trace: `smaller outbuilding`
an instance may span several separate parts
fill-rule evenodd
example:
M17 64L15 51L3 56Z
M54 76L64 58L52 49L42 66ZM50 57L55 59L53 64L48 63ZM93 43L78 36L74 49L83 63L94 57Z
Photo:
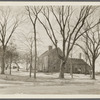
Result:
M69 74L71 67L73 72L74 73L78 73L85 74L89 74L90 70L90 66L82 59L74 58L69 58L66 64L65 71L66 72L68 72Z

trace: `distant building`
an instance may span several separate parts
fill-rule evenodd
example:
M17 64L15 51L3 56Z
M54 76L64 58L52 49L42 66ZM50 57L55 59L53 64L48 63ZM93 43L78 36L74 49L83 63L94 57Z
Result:
M49 46L49 49L41 55L40 56L38 60L38 69L37 67L38 71L45 72L59 72L60 68L61 59L58 57L56 49L52 49L52 46ZM67 62L66 61L65 72L69 72L68 73L70 72L71 65L73 69L73 73L89 73L90 67L83 59L69 58ZM60 48L58 48L59 55L60 53L62 56L62 52Z

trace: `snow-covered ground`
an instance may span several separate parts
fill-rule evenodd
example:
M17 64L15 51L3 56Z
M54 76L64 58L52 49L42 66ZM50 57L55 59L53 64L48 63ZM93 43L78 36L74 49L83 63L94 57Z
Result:
M98 83L99 85L100 81L100 75L96 75L96 80L92 80L90 77L90 75L78 74L73 74L73 80L71 77L70 73L65 73L65 77L66 78L62 79L57 78L59 77L59 73L49 73L37 72L36 76L37 76L36 82L37 81L38 81L37 85L45 85L43 86L52 85L50 86L55 85L66 85L66 83L69 84L89 84L93 83L91 84ZM34 77L33 79L34 73L32 73L32 76L30 80L29 76L29 72L25 72L27 71L20 69L22 70L18 71L15 69L12 71L12 75L18 76L17 77L15 80L17 80L19 75L19 78L21 78L21 77L22 75L23 80L22 79L19 79L22 80L22 82L24 79L25 77L25 81L34 81Z
M78 74L74 74L73 76L73 80L71 77L69 73L65 73L65 77L64 79L60 79L58 78L59 74L60 73L37 73L37 79L34 79L33 76L33 72L32 74L32 78L29 78L29 72L26 72L22 70L18 71L17 70L13 70L12 73L12 75L11 80L4 80L0 79L0 94L100 94L100 75L96 75L96 80L91 80L90 75ZM21 81L17 80L19 78L17 77L22 78L30 79L33 81ZM16 80L17 81L13 80L12 79L17 76ZM6 77L10 77L9 75L5 75Z

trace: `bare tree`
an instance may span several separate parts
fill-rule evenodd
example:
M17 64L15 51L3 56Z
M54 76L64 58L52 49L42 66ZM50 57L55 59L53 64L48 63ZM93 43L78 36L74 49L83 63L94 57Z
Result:
M57 51L58 55L58 56L61 60L60 70L60 74L59 76L60 78L64 78L64 68L65 66L70 53L73 48L73 47L78 39L87 31L91 29L96 26L99 22L96 23L92 26L86 30L84 32L82 29L86 20L88 17L89 16L95 11L96 7L88 6L84 6L80 7L79 6L77 10L74 9L77 9L71 6L50 6L48 7L44 7L42 11L42 15L44 16L46 23L46 24L44 23L42 19L38 17L39 22L41 23L50 39L54 45ZM58 39L56 35L57 33L58 32L61 36L62 40L62 52L63 52L61 56L61 53L60 55L58 51L58 47L59 37ZM58 26L57 30L55 32L54 26L51 21L50 16L53 16L55 19L56 26ZM81 34L80 32L81 30Z
M37 38L36 34L37 34L36 28L36 24L38 16L38 15L40 12L42 8L41 6L41 8L34 6L29 6L31 7L27 6L26 9L28 13L28 15L33 26L34 33L34 37L35 49L35 60L34 73L34 78L36 78L36 68L37 54Z
M1 8L0 11L0 40L2 47L2 63L1 70L1 74L4 74L5 64L5 54L7 45L9 42L9 41L11 38L13 34L17 28L19 24L19 21L17 17L16 18L12 17L11 16L11 11L9 7L8 7L5 9Z
M35 55L34 50L34 36L33 31L31 31L27 33L23 32L20 32L20 35L17 37L20 37L19 40L22 44L23 46L24 44L24 51L25 49L24 57L23 57L26 64L26 70L28 71L29 69L29 75L31 78L32 71L34 67L34 59ZM40 38L38 39L37 37L37 46L39 42L43 42L39 40L41 39ZM38 56L38 53L37 54Z
M34 44L34 40L33 33L32 32L28 33L27 37L25 34L21 33L25 39L24 43L23 41L20 42L23 42L24 46L25 44L28 49L27 51L29 52L25 53L25 57L27 65L28 65L29 62L30 65L29 70L30 68L29 74L30 78L31 76L33 65L34 52L33 54L34 49L33 51L34 47L33 48ZM29 56L28 57L28 55L29 55Z
M83 37L82 42L87 46L85 47L81 45L77 44L83 51L86 55L92 70L92 79L95 79L95 65L96 61L100 54L100 26L98 23L97 27L86 32L87 33L83 35ZM89 28L90 26L90 25L88 22L87 25L85 29ZM88 39L88 43L87 41Z

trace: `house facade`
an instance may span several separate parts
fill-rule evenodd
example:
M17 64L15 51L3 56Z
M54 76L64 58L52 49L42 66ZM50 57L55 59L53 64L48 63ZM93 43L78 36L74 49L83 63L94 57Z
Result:
M38 71L47 72L59 72L60 66L60 62L62 61L58 58L56 49L52 49L52 48L50 45L48 51L45 52L39 57L38 62ZM58 49L59 55L61 52L60 48L59 47Z
M49 46L49 49L40 56L38 60L38 69L37 67L38 71L43 72L59 72L60 68L61 59L58 57L56 49L52 49L52 46ZM73 73L84 73L82 74L87 73L88 74L90 70L90 66L82 59L77 59L79 58L75 59L77 58L68 58L68 59L67 63L66 61L65 72L69 73L70 72L70 68L72 68ZM60 53L62 56L62 52L60 48L58 48L59 55Z

